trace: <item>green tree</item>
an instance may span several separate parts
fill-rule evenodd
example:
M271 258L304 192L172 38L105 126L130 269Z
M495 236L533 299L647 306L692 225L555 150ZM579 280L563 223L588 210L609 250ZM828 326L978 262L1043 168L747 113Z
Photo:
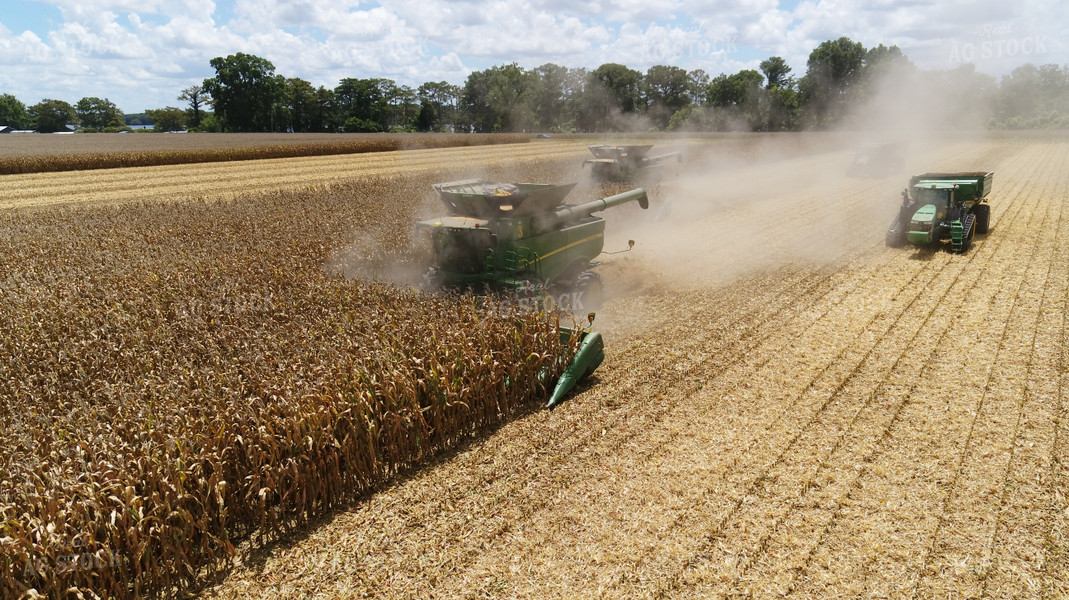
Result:
M389 125L391 95L396 85L392 80L378 78L368 79L344 78L334 90L335 102L343 122L347 123L354 118L359 122L361 131L388 131Z
M534 107L534 94L537 88L537 77L531 72L525 70L514 63L507 65L490 68L490 75L489 101L496 116L494 131L512 132L533 130L535 124Z
M285 80L283 95L283 103L288 120L283 124L282 129L298 132L307 132L314 131L312 121L317 112L318 99L316 90L311 83L299 78L290 78Z
M811 52L807 62L807 72L800 82L800 86L807 112L809 124L817 128L823 128L839 122L845 114L851 99L851 93L860 80L866 56L865 46L842 36L839 40L823 42Z
M206 103L207 95L202 86L194 85L187 88L183 89L177 99L181 101L188 102L189 106L187 123L190 128L195 129L200 127L203 116L202 108Z
M145 111L146 115L152 120L154 130L164 132L178 131L183 130L187 122L187 112L179 108L169 106L162 109L150 109Z
M477 132L504 132L527 131L532 129L536 120L533 109L537 77L514 63L507 65L494 67L470 74L465 84L461 98L461 108L466 122L471 129Z
M421 85L416 92L420 103L420 110L417 117L416 128L420 131L455 131L458 104L461 91L459 87L444 81L438 82L428 82Z
M673 114L691 103L690 95L691 81L686 70L679 67L663 65L655 65L648 70L643 80L643 91L647 105L646 112L653 125L662 130L666 129Z
M1069 67L1049 64L1039 66L1029 63L1018 67L1002 78L997 90L993 92L994 120L992 125L1012 129L1037 128L1065 128L1069 118ZM980 95L983 85L976 81L972 83ZM964 74L959 73L956 79L963 83Z
M765 92L762 88L765 78L756 70L744 70L730 76L722 74L713 79L708 88L707 95L707 103L715 108L713 128L718 130L729 129L763 130L767 121L765 111L767 103Z
M704 70L699 69L688 72L688 93L691 100L691 104L700 106L706 103L707 99L706 95L711 78Z
M458 124L461 130L475 132L490 132L495 130L496 116L490 104L489 93L491 75L488 69L483 71L474 71L468 76L462 89L459 104Z
M763 128L768 131L776 131L791 130L795 128L799 106L799 96L794 78L790 74L792 69L781 56L773 56L760 63L760 68L766 80L765 88L768 100L768 114Z
M341 127L337 114L335 98L333 90L320 86L316 91L316 103L309 118L310 130L316 132L337 132Z
M6 125L18 129L26 129L30 127L30 120L25 105L13 95L7 93L0 95L0 126Z
M28 108L28 115L36 130L42 133L51 133L61 131L68 131L68 125L76 122L75 108L65 101L52 99L46 99Z
M781 56L773 56L760 63L760 68L766 80L766 90L789 88L793 86L793 78L789 75L792 69Z
M568 68L550 63L537 67L534 71L536 82L532 96L535 119L535 128L545 131L561 131L567 128L574 119L574 109L575 97L574 80Z
M86 97L78 101L75 107L76 115L80 124L86 128L99 131L109 127L121 127L125 125L122 117L123 113L114 103L107 99L102 99L95 97Z
M374 133L382 131L380 124L374 121L353 116L346 120L343 129L346 133Z
M386 122L386 129L394 131L410 131L414 129L416 120L420 111L420 100L417 92L408 86L395 84L391 81L386 90L387 105Z
M600 66L588 75L585 88L579 106L579 128L584 131L620 130L626 127L631 116L637 112L641 98L642 74L623 65L615 63L607 63Z
M275 129L275 109L282 92L282 78L275 76L273 63L263 58L242 53L238 53L224 57L213 58L209 63L216 71L216 77L203 80L203 89L209 96L217 119L221 120L225 130L243 132L271 131Z

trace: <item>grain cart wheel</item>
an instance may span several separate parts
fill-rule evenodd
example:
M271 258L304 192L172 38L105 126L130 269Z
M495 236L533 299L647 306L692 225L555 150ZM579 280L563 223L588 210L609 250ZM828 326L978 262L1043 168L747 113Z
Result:
M981 204L974 207L974 212L976 219L975 223L976 233L983 234L987 234L989 230L990 212L990 205L985 204Z
M590 271L584 271L578 278L575 285L576 293L576 300L571 307L573 311L594 311L601 307L604 297L602 277L597 273Z

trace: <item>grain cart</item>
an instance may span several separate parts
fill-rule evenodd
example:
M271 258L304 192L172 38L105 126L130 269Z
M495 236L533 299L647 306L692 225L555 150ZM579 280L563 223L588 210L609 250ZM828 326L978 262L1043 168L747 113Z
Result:
M584 166L590 164L595 177L603 181L626 181L641 176L651 169L662 166L673 160L677 162L681 161L681 154L677 152L671 152L654 156L646 156L653 145L599 145L587 146L595 158L584 160Z
M417 233L430 232L436 262L424 276L422 287L426 290L448 287L493 292L508 298L533 301L542 311L557 308L575 312L597 308L602 296L602 280L598 274L590 270L598 264L593 260L603 252L605 221L591 213L635 201L644 209L648 208L648 194L640 188L577 205L566 205L562 201L576 184L501 183L478 180L465 180L434 185L448 215L416 223ZM563 344L579 335L578 352L556 385L548 407L557 405L578 380L593 372L604 358L602 338L598 332L559 327ZM587 317L592 324L595 315L591 312Z
M990 210L987 198L992 186L993 172L951 172L947 173L926 173L912 177L908 188L902 192L902 203L898 214L886 234L886 244L891 247L900 247L908 243L919 246L935 246L949 239L952 252L964 252L968 250L975 234L986 234L989 228Z

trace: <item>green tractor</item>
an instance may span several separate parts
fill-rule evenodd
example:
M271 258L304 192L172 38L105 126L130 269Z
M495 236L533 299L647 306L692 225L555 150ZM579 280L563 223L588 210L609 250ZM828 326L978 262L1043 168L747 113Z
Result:
M987 234L990 222L990 206L987 202L987 197L991 189L993 172L952 172L948 173L926 173L912 177L909 186L902 194L903 201L898 214L886 234L886 244L890 247L902 247L908 243L916 246L935 247L946 241L950 242L951 251L960 253L968 250L976 234Z
M592 268L596 266L595 258L603 253L605 221L591 213L635 201L644 209L648 208L648 194L640 188L577 205L562 203L575 184L498 183L479 180L465 180L434 185L448 213L444 216L417 222L416 233L429 232L435 256L435 263L424 276L421 287L429 291L441 288L469 289L478 293L487 292L505 302L516 303L550 313L557 309L575 314L596 310L602 299L602 279ZM556 385L547 407L552 408L561 402L578 381L595 370L604 358L602 337L599 332L560 327L561 342L566 344L579 335L578 351ZM587 318L592 325L595 313L589 312Z

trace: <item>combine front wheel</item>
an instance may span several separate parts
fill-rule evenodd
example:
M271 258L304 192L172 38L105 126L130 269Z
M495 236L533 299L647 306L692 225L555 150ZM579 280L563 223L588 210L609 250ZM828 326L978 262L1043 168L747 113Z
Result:
M577 310L594 311L601 307L604 297L602 277L597 273L592 271L586 271L580 274L576 282L576 302L573 309Z

